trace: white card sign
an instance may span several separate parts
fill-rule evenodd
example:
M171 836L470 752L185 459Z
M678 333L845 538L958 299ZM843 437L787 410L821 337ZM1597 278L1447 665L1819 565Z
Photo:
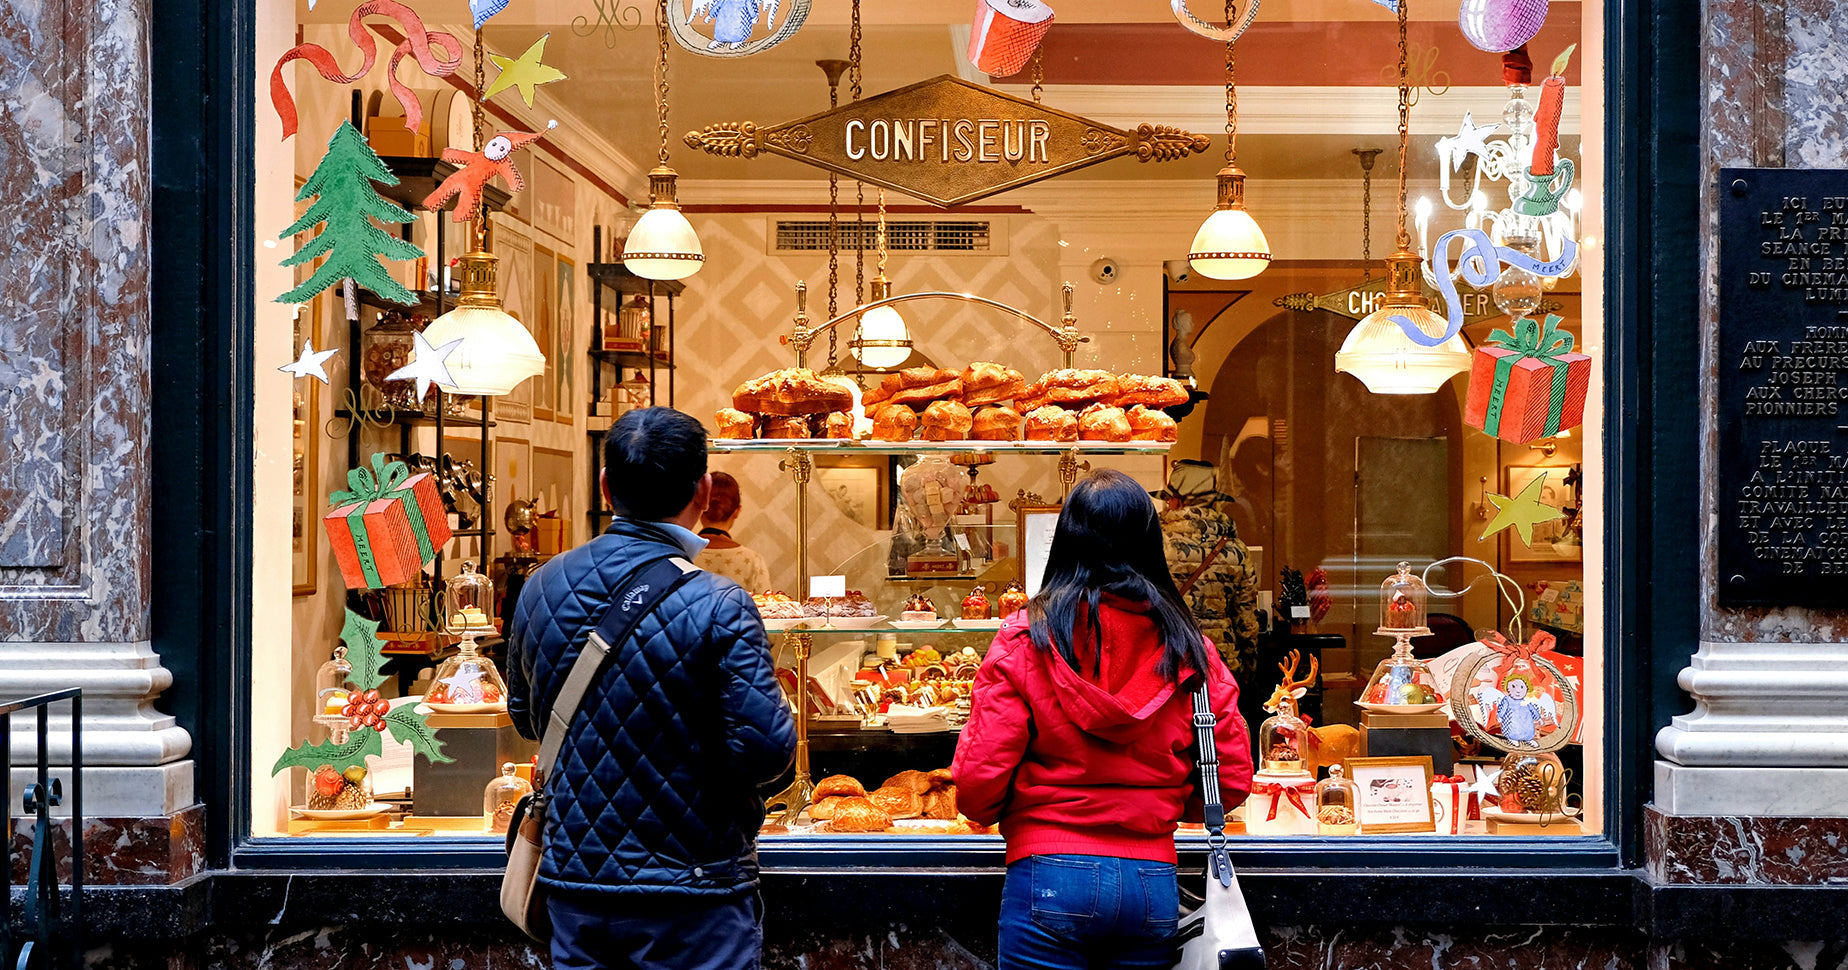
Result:
M811 576L810 596L816 598L842 598L846 596L845 576L840 574L835 576Z

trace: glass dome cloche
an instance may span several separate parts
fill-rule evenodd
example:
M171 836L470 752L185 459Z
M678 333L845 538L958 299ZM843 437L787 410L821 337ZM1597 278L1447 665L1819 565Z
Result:
M1259 771L1272 774L1306 774L1302 748L1309 729L1299 713L1298 702L1318 680L1319 660L1311 654L1309 671L1306 677L1297 680L1295 673L1301 654L1293 649L1280 666L1283 678L1263 707L1274 714L1261 724L1258 737Z
M518 766L512 762L502 763L500 773L485 786L483 801L484 825L489 832L503 834L508 831L516 806L520 799L533 791L532 785L518 775Z
M1414 714L1439 710L1445 703L1429 664L1412 656L1410 639L1431 633L1427 624L1428 587L1421 578L1411 573L1409 562L1401 562L1397 572L1381 584L1382 622L1376 634L1395 638L1392 654L1378 664L1356 704L1363 709L1375 713Z
M351 700L357 693L349 682L353 665L346 659L347 648L343 645L334 648L332 657L319 668L315 682L315 700L312 718L313 722L327 728L331 740L338 745L345 742L352 725L352 718L345 712Z
M1409 562L1401 561L1398 565L1398 571L1381 583L1381 626L1376 632L1383 635L1404 635L1408 638L1429 635L1431 631L1427 625L1428 587L1421 578L1411 573Z
M1342 765L1336 764L1329 767L1329 777L1317 783L1315 791L1317 832L1321 835L1353 835L1358 826L1356 811L1358 802L1358 788L1355 782L1346 777Z
M493 713L506 710L506 685L493 661L477 652L476 637L497 632L490 619L493 585L488 578L475 570L474 561L465 561L459 574L448 580L447 633L458 638L458 651L441 662L434 673L423 702L432 710L441 713Z

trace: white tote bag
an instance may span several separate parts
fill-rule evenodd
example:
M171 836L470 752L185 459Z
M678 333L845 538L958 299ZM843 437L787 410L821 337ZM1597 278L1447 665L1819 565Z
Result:
M1183 943L1175 970L1265 970L1265 957L1226 847L1224 804L1220 800L1217 751L1214 739L1215 717L1209 705L1205 683L1194 694L1196 736L1209 851L1203 902L1190 911L1183 907L1177 936Z

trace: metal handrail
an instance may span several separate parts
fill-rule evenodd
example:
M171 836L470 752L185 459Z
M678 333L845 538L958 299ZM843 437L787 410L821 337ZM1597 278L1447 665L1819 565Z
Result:
M13 954L10 919L0 920L0 951L13 961L14 970L34 970L56 964L72 967L83 966L82 906L84 857L82 798L82 690L69 688L0 704L0 806L11 806L12 714L27 710L36 710L36 779L24 789L22 811L34 818L34 831L24 904L24 916L31 935ZM71 703L70 803L71 889L68 927L70 948L61 960L54 956L53 943L67 927L61 919L59 891L53 848L52 810L64 801L61 780L50 777L49 730L50 704L67 700ZM6 807L7 832L0 840L0 871L7 874L10 898L12 863L12 812Z

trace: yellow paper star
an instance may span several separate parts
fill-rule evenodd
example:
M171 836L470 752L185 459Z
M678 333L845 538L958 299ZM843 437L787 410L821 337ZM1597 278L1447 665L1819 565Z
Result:
M1544 472L1527 486L1514 498L1489 492L1485 498L1496 507L1497 513L1485 528L1481 538L1486 541L1490 536L1510 527L1515 528L1523 543L1531 546L1533 525L1564 518L1565 514L1562 510L1544 504L1538 499L1547 479Z
M494 54L487 55L500 72L481 96L484 101L511 87L517 88L527 107L534 105L534 87L566 78L564 73L541 62L546 42L549 38L549 32L533 44L517 59Z

